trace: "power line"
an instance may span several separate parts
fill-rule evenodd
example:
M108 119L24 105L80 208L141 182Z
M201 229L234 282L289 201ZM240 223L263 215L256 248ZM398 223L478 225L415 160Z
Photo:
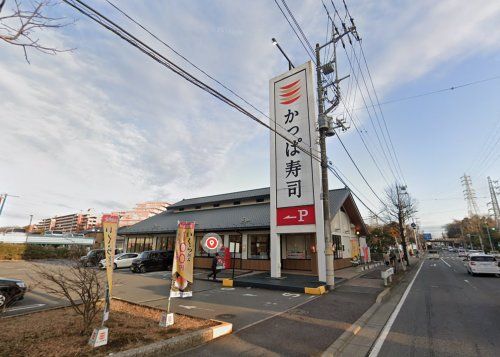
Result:
M374 110L375 118L379 127L380 132L390 157L391 157L391 161L395 162L396 164L393 163L396 174L393 171L375 127L373 124L373 120L368 106L366 102L357 76L355 75L352 63L349 57L348 58L349 64L353 73L356 82L363 100L364 105L366 109L383 153L387 161L395 179L398 181L398 174L404 183L405 182L399 162L388 130L386 122L380 107L379 108L391 146L388 143L385 135L380 123L379 116L376 110ZM360 71L361 77L365 86L367 95L372 105L371 108L375 107L374 103L371 96L369 87L368 86L358 57L354 51L354 57ZM365 63L376 99L378 99L368 66L365 58ZM333 0L331 0L331 3L337 16L341 18L340 14L337 9ZM358 40L361 52L364 54L359 37ZM347 56L348 54L343 41L342 44ZM346 30L346 25L342 21L342 27ZM351 16L350 20L354 27L354 22ZM349 42L352 44L350 37L348 36ZM346 12L348 11L346 6Z
M123 10L109 0L106 0L106 2L135 24L137 25L155 39L161 43L189 64L206 76L218 84L225 89L248 105L259 113L264 116L270 120L282 129L286 131L286 129L278 123L270 118L269 116L233 90L212 75L211 75L191 61L170 45L153 33L147 28L138 21L130 16ZM313 151L316 151L319 155L319 150L315 149L311 146L307 148ZM293 137L298 140L299 138L294 135L290 133L289 134Z
M349 158L364 181L371 191L375 196L382 204L385 208L385 204L380 198L369 183L363 174L347 149L337 133L336 132L336 136L339 141L346 152Z
M274 0L274 1L276 5L279 9L292 29L299 41L302 45L304 48L306 52L313 62L314 63L316 63L315 60L314 56L312 55L311 54L306 46L302 40L292 24L288 18L285 13L282 9L277 1L278 0Z
M234 108L254 121L262 125L268 129L274 132L285 140L297 146L303 152L319 162L322 160L301 147L262 121L246 110L217 91L178 66L128 32L124 29L91 7L80 0L62 0L67 4L118 36L156 61L174 72L198 87ZM93 13L91 13L76 4L78 3ZM365 203L356 195L357 198L367 207ZM345 182L341 180L344 184Z
M301 34L304 40L308 46L310 50L313 55L315 54L315 51L304 33L301 27L294 16L287 4L285 0L282 0L282 2L288 13L292 19L295 24L297 28Z
M392 149L397 166L402 177L404 183L407 185L402 169L400 165L399 159L393 143L392 138L388 129L387 122L384 114L381 107L379 99L378 94L374 85L373 79L367 62L361 41L359 41L359 44L361 51L364 63L367 70L370 82L373 90L380 114L381 114L382 120L389 139L390 145Z
M357 198L359 202L363 204L363 206L370 211L373 215L377 217L381 220L386 223L388 223L386 220L379 216L369 207L361 200L359 196L352 190L340 176L333 167L329 166L328 167L328 168L334 175L340 181L345 185L345 187L349 188L352 194Z
M422 97L454 90L482 83L500 79L500 75L495 76L478 80L457 85L436 90L425 92L418 94L410 96L392 99L385 101L380 103L380 105L384 105L393 103L398 102L405 101ZM359 107L354 110L360 110L364 109L364 107Z

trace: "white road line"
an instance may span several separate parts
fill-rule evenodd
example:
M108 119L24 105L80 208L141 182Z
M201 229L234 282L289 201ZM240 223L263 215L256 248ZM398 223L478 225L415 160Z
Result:
M424 262L422 262L414 277L406 289L398 304L383 329L374 346L370 352L369 357L377 357L389 332L401 309L420 271L422 267Z
M33 304L35 305L31 305L19 307L15 307L6 309L6 311L10 312L11 311L16 311L30 309L41 307L47 305L45 304Z
M452 266L448 263L442 258L439 258L449 267L450 267Z
M465 282L475 289L476 290L478 289L471 283L466 279L464 279L464 283Z

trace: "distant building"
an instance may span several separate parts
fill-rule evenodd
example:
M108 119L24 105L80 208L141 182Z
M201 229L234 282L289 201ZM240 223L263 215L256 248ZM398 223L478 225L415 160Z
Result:
M55 218L46 218L44 219L43 219L37 224L36 225L38 231L44 231L53 230L55 225Z
M38 231L45 231L54 230L61 231L64 233L73 233L80 232L91 229L96 227L100 225L100 220L95 213L88 210L87 213L76 213L48 218L43 219L36 225Z
M150 202L145 202L137 204L134 209L127 211L119 211L111 212L111 214L115 214L120 217L119 224L120 227L130 226L151 217L156 215L165 211L170 204L170 203L163 201L152 201Z

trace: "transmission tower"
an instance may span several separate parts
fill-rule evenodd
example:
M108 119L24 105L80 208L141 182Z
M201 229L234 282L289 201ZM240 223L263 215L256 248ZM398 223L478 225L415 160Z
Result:
M492 207L488 210L493 213L492 214L495 220L496 226L496 228L500 230L500 212L497 194L498 188L499 190L498 181L495 181L496 185L496 187L495 188L494 183L489 176L487 177L488 181L489 190L490 192L491 202L487 203Z
M462 185L464 186L464 197L467 202L468 208L468 214L470 218L474 215L478 215L479 211L478 206L476 200L476 194L473 188L472 187L472 182L470 176L469 176L464 173L464 174L461 178Z

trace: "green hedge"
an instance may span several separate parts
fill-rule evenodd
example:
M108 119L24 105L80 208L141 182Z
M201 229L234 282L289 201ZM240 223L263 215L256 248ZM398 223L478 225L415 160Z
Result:
M74 259L86 254L86 250L82 247L66 248L58 248L51 246L44 246L29 244L16 244L0 243L0 260L23 260L46 259Z

